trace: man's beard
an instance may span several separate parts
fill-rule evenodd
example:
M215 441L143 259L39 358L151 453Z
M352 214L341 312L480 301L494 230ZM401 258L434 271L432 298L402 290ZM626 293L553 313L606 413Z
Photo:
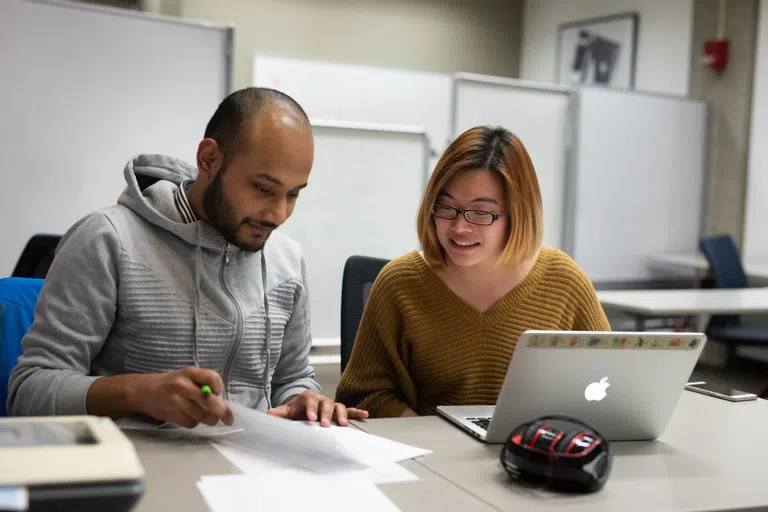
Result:
M231 202L224 197L221 179L226 169L222 166L214 179L203 193L202 206L210 224L222 235L226 242L248 252L256 252L262 249L270 234L262 241L256 244L246 242L237 235L237 228L241 225L249 222L273 229L278 226L271 223L252 221L248 217L241 222L237 221Z

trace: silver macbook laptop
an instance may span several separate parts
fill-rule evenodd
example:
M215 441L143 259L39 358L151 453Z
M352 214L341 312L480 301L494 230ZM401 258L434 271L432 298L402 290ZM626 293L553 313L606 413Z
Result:
M706 335L699 333L613 332L526 331L519 339L495 406L439 406L436 412L480 440L490 443L503 443L514 427L543 415L558 414L574 417L593 427L609 440L649 440L657 438L664 430L675 408L706 341Z

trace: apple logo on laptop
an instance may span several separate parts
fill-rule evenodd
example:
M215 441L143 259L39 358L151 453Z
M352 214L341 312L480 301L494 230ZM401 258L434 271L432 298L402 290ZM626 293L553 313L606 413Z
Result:
M588 401L599 401L603 399L608 395L606 391L610 384L608 381L607 383L608 378L607 376L602 378L599 382L593 382L586 386L584 393L585 399Z

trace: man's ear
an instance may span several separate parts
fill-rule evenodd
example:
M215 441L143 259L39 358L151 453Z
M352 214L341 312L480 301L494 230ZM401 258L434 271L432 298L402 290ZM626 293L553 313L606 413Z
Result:
M216 141L210 138L204 138L199 144L197 154L197 164L199 176L203 178L208 182L212 181L222 164L223 160L222 154Z

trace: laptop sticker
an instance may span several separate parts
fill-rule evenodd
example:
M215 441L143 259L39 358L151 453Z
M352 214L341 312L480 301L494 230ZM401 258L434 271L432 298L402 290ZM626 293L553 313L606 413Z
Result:
M528 347L555 348L589 348L612 349L628 349L639 348L644 350L648 349L673 350L694 350L701 344L701 338L684 336L655 337L650 340L642 336L592 336L588 337L572 336L568 337L547 335L533 335L528 340Z

